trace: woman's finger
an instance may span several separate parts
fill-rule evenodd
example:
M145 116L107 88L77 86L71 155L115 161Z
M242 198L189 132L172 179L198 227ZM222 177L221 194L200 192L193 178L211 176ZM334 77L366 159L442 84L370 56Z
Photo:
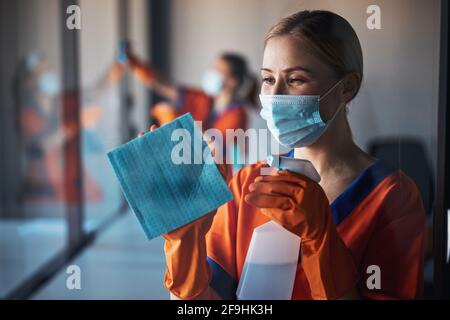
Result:
M267 194L285 196L290 197L294 199L300 199L303 192L304 192L304 188L298 184L293 183L284 181L277 181L267 182L262 181L258 182L254 182L249 185L249 192L255 192Z
M150 126L152 127L149 128L149 131L153 131L159 127L155 124L154 124Z
M274 175L269 175L259 176L255 178L254 182L271 182L282 181L294 183L298 184L304 187L309 183L310 185L311 181L315 183L313 180L303 175L298 174L285 170L281 171L277 171Z
M213 141L210 139L205 139L205 141L210 150L213 157L214 159L216 155L216 150L214 146ZM216 158L215 160L217 160Z
M144 135L146 133L144 131L140 131L137 136L140 137Z
M295 204L291 198L283 196L278 195L274 195L264 194L256 192L251 192L246 194L244 198L245 202L258 208L275 208L283 210L291 210L295 208Z

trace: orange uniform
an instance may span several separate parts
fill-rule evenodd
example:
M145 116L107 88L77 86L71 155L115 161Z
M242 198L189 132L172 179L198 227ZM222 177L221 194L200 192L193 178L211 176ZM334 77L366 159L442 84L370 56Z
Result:
M190 112L196 121L202 121L203 125L203 129L215 128L220 130L224 135L226 129L246 129L246 114L243 104L237 100L230 102L222 112L218 113L214 110L214 99L201 90L181 86L178 90L177 100L171 105L167 103L159 103L152 107L151 113L161 125L165 124L186 113ZM152 68L141 61L136 57L129 54L128 59L132 70L136 78L147 85L152 86L157 78L156 72Z
M403 173L392 168L382 161L378 160L359 175L351 184L330 206L330 213L342 240L351 253L359 274L358 288L359 294L366 298L375 299L409 299L420 298L423 293L423 251L424 229L424 211L419 193L413 181ZM246 167L233 177L229 185L234 195L234 199L218 209L211 228L207 235L207 258L212 270L212 279L210 285L223 299L235 299L236 290L243 268L253 231L257 227L269 221L268 217L261 213L259 209L245 202L243 197L249 193L248 187L260 173L260 169L264 164L260 162ZM312 299L308 280L302 267L300 258L296 276L292 299ZM367 268L372 265L379 266L381 273L381 289L369 289L365 283L370 275ZM288 155L293 156L292 150Z
M226 129L246 129L246 113L243 104L238 101L233 101L226 107L224 111L220 113L216 113L213 107L214 105L214 99L206 94L201 90L189 88L180 88L178 92L178 97L172 107L172 110L169 109L167 104L164 103L155 105L151 112L161 124L168 122L181 115L190 112L196 121L202 121L203 129L215 128L221 131L224 137Z
M221 113L217 113L214 109L214 99L206 94L201 90L189 88L180 88L178 91L178 97L173 105L165 103L159 103L153 106L151 113L154 118L158 121L159 125L162 125L173 120L179 116L189 112L196 121L202 121L202 131L212 128L219 130L223 138L223 144L222 149L216 149L216 155L225 162L228 142L237 147L237 140L230 142L226 140L226 129L236 130L239 129L246 130L247 124L247 114L242 103L236 100L231 102ZM244 152L242 149L240 152Z

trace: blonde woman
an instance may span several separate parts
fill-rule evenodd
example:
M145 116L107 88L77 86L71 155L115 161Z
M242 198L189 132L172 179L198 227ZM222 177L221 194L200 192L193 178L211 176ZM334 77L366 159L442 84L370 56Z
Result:
M266 37L261 73L263 82L261 89L262 115L271 132L280 143L292 149L288 156L310 160L322 177L319 184L304 176L282 170L273 175L261 176L260 169L267 164L262 162L243 168L228 182L235 198L217 210L187 225L165 235L165 249L167 264L164 283L174 299L234 299L252 234L254 229L272 219L300 237L302 241L292 299L354 299L358 298L381 299L412 299L422 297L424 212L418 190L410 178L379 160L372 158L354 143L345 110L347 105L358 93L363 76L363 58L359 39L351 26L343 17L327 11L302 11L281 20L271 28ZM368 267L374 265L380 267L381 287L370 290L366 285Z

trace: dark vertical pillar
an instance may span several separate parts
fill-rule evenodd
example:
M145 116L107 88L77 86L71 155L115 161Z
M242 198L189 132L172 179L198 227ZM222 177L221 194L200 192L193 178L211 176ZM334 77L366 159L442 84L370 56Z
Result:
M436 298L450 298L450 265L447 260L448 218L448 211L450 207L450 132L449 128L450 124L450 112L448 82L449 71L450 71L448 46L449 42L449 5L447 0L441 0L441 20L440 63L439 98L438 131L438 159L436 189L436 207L434 221L434 260L435 258L434 281Z
M150 53L150 60L152 65L158 70L161 75L169 76L171 75L170 58L171 47L170 49L171 31L170 25L171 17L170 15L171 11L171 0L150 0L148 6L149 16L148 23L149 35L150 37L148 42L149 46L148 52ZM157 94L150 92L149 100L152 105L162 99Z
M149 50L152 64L158 68L162 74L170 75L170 36L171 32L170 24L171 0L151 0L149 7L149 20L148 20L150 32L150 41L148 42L150 46Z
M21 166L20 129L19 123L20 107L17 102L18 96L14 89L14 77L17 71L18 60L18 45L19 41L18 30L18 3L15 1L8 1L2 0L0 3L0 68L1 72L0 77L0 217L11 217L18 218L22 217L21 206L19 202L19 195L21 184L21 178L22 170Z

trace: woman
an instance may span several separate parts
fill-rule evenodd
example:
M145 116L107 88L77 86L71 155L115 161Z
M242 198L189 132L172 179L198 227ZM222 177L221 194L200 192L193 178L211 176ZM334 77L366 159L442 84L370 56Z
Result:
M168 101L154 105L151 112L159 125L166 123L185 113L190 112L195 120L202 122L202 129L206 130L212 128L218 129L224 138L228 129L234 130L239 129L247 130L247 118L246 105L256 105L255 93L256 81L249 73L245 59L240 55L233 53L223 53L215 60L211 68L205 72L202 83L202 89L174 85L163 81L156 75L153 69L142 62L128 50L127 59L130 67L135 77ZM231 141L227 150L224 142L224 150L217 150L216 158L225 160L226 152L233 148L233 151L246 152L241 148L235 149L237 141Z
M283 19L271 28L266 37L262 71L263 83L261 89L262 114L273 134L284 145L293 148L288 156L310 160L322 177L320 185L304 176L281 170L274 175L260 176L260 169L267 164L262 162L245 167L228 182L235 198L217 210L187 225L164 235L167 264L164 283L174 298L189 299L233 299L242 272L253 229L272 219L302 239L300 261L296 275L292 299L320 299L359 298L384 299L419 298L422 294L424 212L418 190L410 178L365 153L354 143L345 110L346 106L358 93L363 75L362 51L357 36L349 23L338 15L325 11L302 11ZM373 288L366 285L374 265L380 268L381 288Z

